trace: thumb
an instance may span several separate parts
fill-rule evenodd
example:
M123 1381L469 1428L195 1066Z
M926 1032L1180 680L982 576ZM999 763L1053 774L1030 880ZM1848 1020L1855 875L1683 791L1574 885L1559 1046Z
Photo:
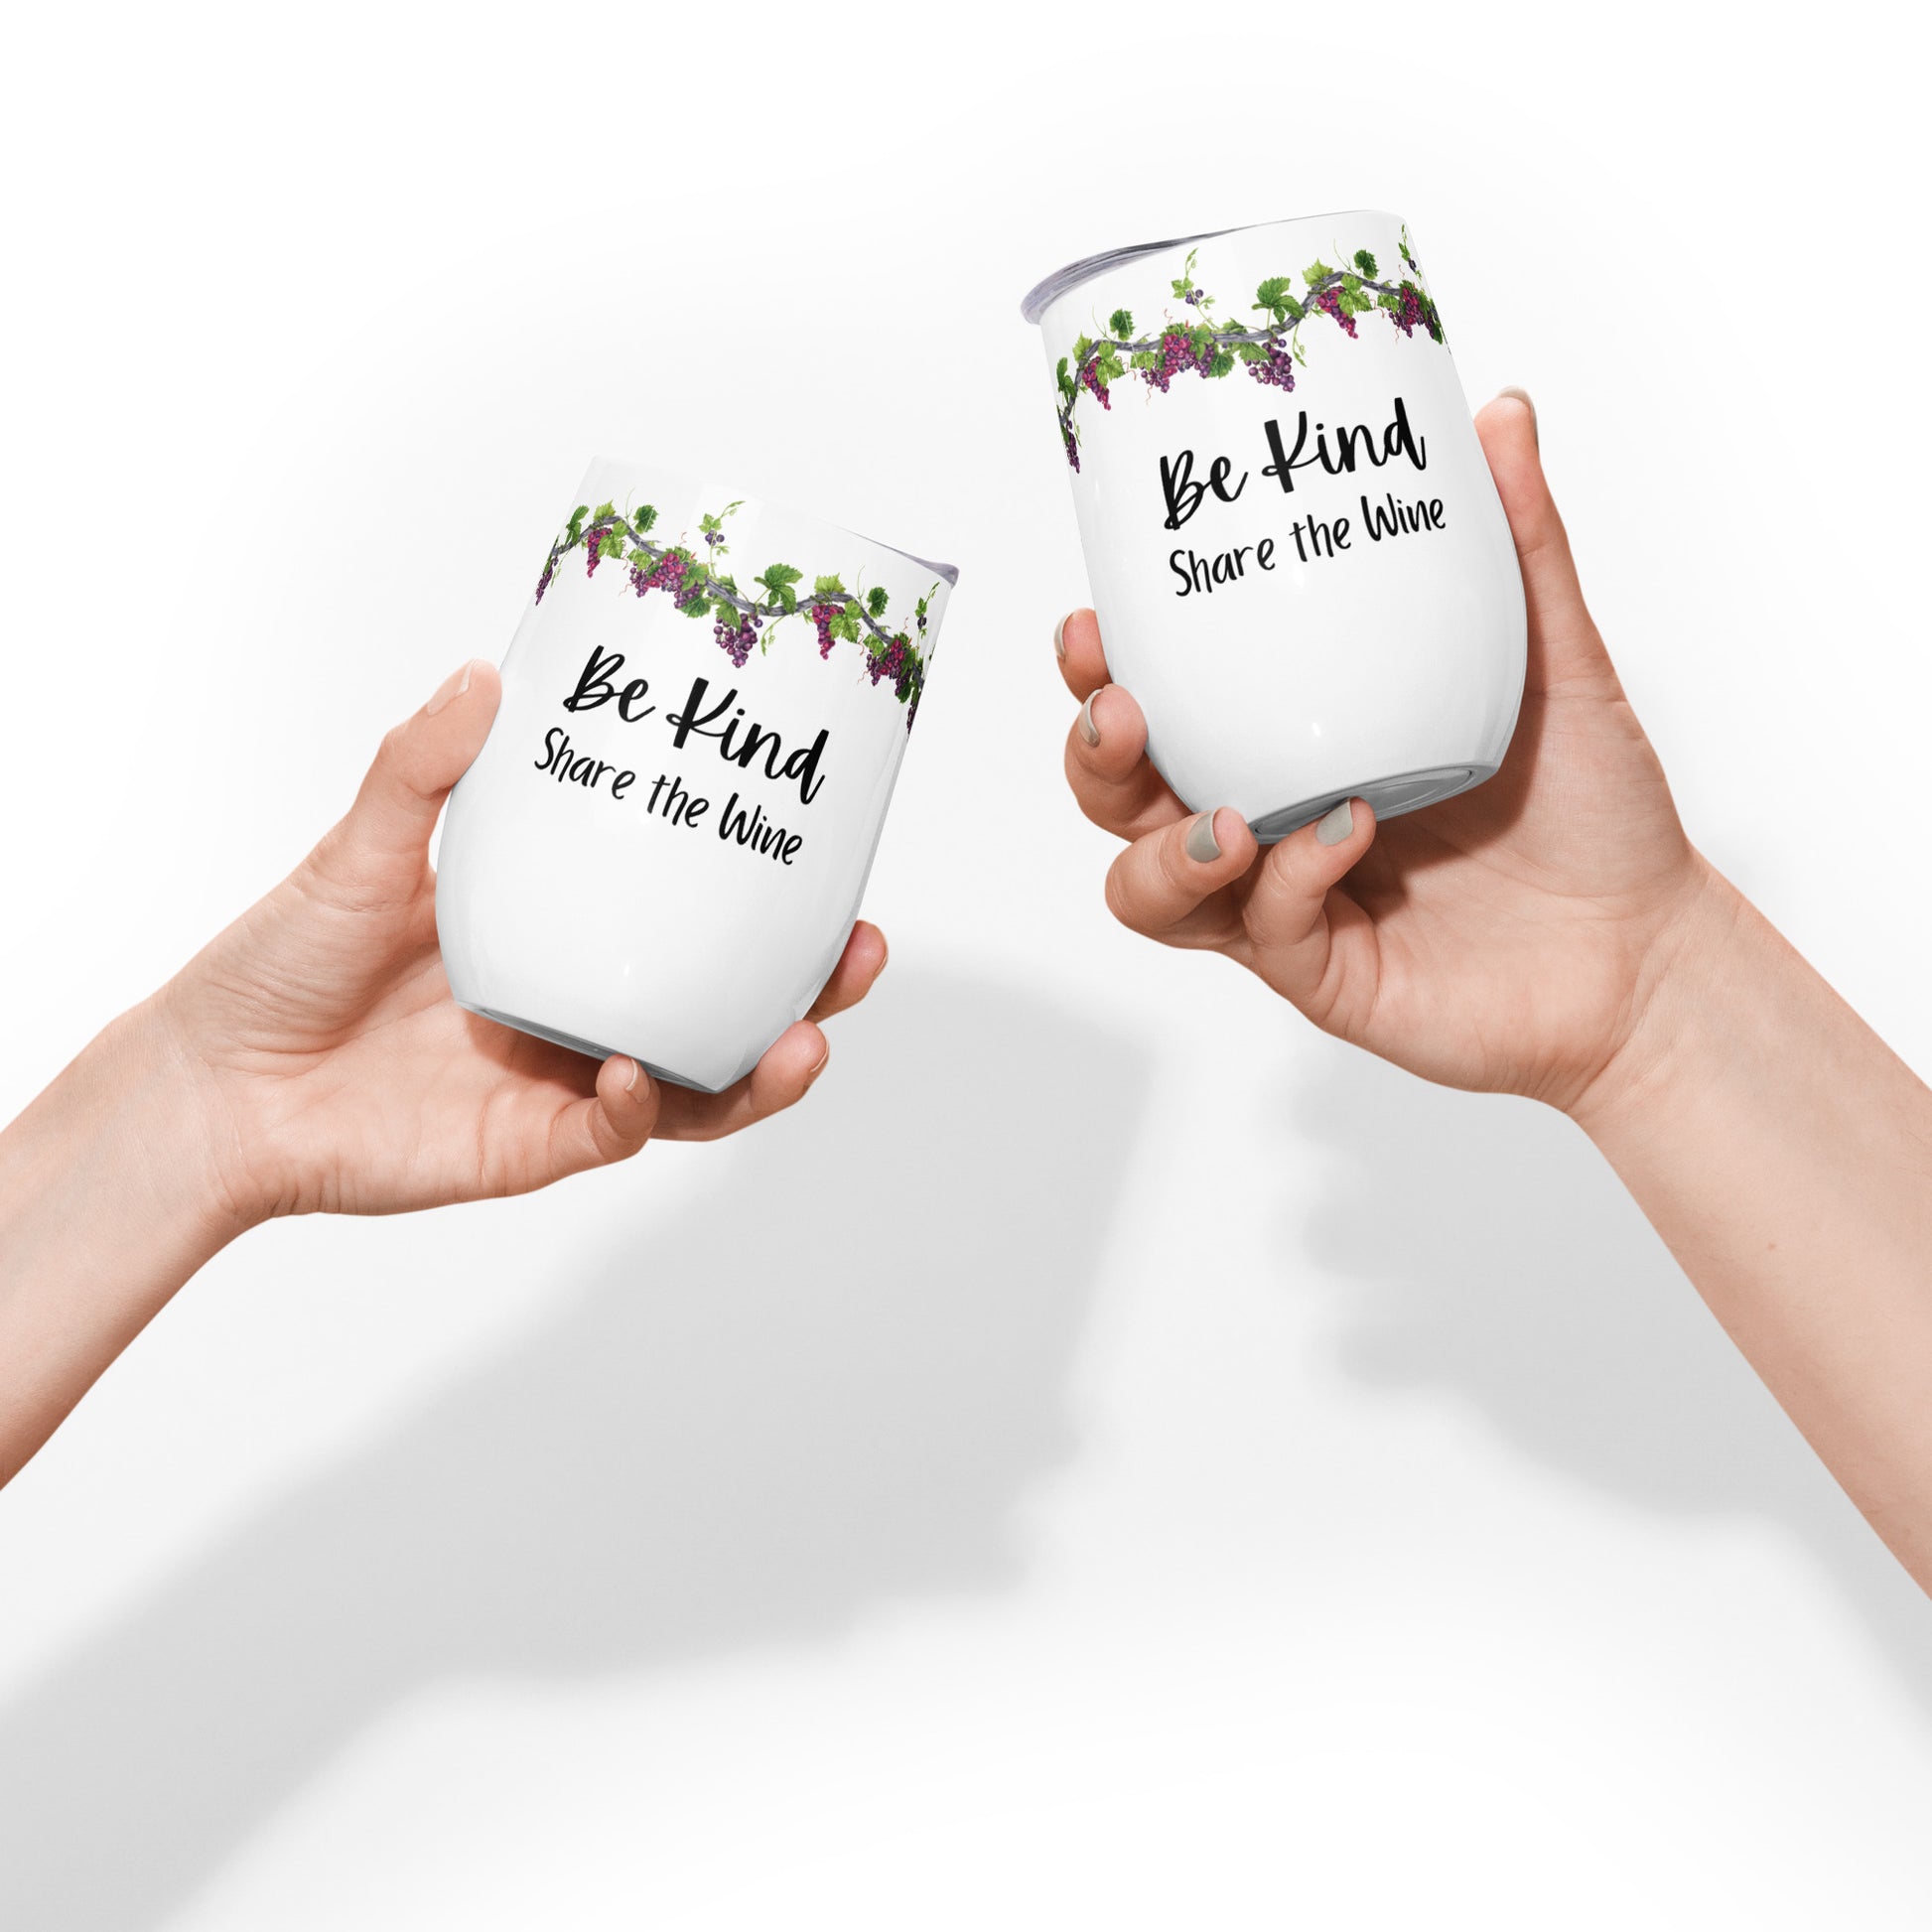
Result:
M323 872L359 887L412 889L420 883L432 831L451 788L472 763L486 739L501 698L498 670L484 659L473 659L451 674L419 711L387 733L347 814L318 849L314 859Z
M1514 539L1526 597L1529 637L1528 687L1545 692L1568 683L1615 683L1615 676L1600 635L1587 608L1566 531L1541 465L1536 411L1528 396L1520 390L1504 390L1478 413L1474 421Z

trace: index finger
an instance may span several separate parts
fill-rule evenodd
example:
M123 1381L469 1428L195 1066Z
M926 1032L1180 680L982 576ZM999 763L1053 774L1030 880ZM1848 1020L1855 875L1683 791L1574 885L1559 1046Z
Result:
M1112 681L1101 642L1097 617L1091 609L1077 609L1062 620L1054 632L1055 653L1064 679L1073 696L1083 701L1094 692Z

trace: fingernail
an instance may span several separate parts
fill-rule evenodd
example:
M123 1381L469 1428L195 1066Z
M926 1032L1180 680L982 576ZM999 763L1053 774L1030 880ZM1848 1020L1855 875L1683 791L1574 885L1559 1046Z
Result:
M1522 402L1528 409L1531 415L1533 434L1540 450L1540 430L1535 402L1527 391L1520 386L1508 385L1499 390L1498 395L1514 398Z
M643 1076L641 1064L632 1057L629 1061L630 1072L623 1089L626 1094L635 1093Z
M1316 825L1316 840L1321 846L1330 847L1341 843L1353 833L1353 822L1350 801L1344 799L1330 810Z
M816 1080L823 1071L829 1060L829 1040L822 1050L820 1056L807 1073L807 1082L808 1086Z
M1210 810L1197 818L1185 837L1184 848L1188 857L1197 863L1208 864L1219 858L1222 852L1214 831L1215 811Z
M1054 629L1053 642L1056 658L1064 662L1066 654L1063 633L1066 622L1070 621L1071 612L1059 621Z
M438 688L425 707L426 715L435 715L470 688L475 660L471 660L449 675Z
M1077 726L1080 736L1089 747L1097 747L1100 742L1100 734L1093 717L1093 708L1098 695L1096 690L1081 706L1077 721Z

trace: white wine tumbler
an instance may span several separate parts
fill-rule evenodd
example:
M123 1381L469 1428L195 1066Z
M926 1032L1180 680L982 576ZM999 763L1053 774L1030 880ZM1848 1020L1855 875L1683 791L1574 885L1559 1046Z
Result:
M729 1086L811 1005L836 963L855 920L897 771L927 684L939 622L956 574L805 514L649 467L596 462L554 542L504 662L502 704L483 752L453 793L440 850L437 912L443 959L456 1000L486 1018L593 1055L627 1052L662 1078L710 1092Z
M1390 214L1350 211L1109 251L1066 267L1028 294L1023 313L1040 327L1054 379L1057 426L1110 670L1144 708L1151 759L1189 809L1234 806L1263 840L1276 840L1353 795L1387 818L1479 785L1503 760L1520 705L1526 650L1525 604L1513 542L1449 352L1443 323L1405 225Z

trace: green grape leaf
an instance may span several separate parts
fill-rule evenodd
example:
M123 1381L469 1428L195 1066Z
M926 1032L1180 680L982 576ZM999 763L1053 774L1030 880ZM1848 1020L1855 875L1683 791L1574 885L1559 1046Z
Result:
M686 618L699 619L711 615L711 605L708 599L702 596L693 599L688 603L679 607Z
M828 628L835 638L857 642L860 636L859 619L849 607L831 620Z
M647 552L634 547L625 552L625 561L638 568L648 571L652 566L652 561Z
M1120 379L1125 373L1125 367L1116 348L1110 345L1102 350L1096 365L1097 376L1103 383Z
M1251 306L1259 310L1270 311L1282 308L1292 299L1293 281L1290 277L1276 276L1265 280L1257 286L1255 303Z
M1129 359L1130 368L1141 370L1152 369L1158 365L1158 357L1154 351L1148 350L1134 352Z
M1356 251L1353 258L1354 264L1363 276L1372 279L1377 275L1378 269L1376 257L1367 248Z
M867 596L867 609L875 619L881 617L887 609L890 601L888 591L882 586L874 586Z
M1318 258L1303 271L1303 278L1306 285L1311 289L1335 272Z
M1241 360L1250 363L1259 363L1267 361L1267 351L1262 345L1245 343L1236 345L1236 352Z
M1216 352L1206 371L1207 375L1212 378L1223 378L1234 368L1235 356L1226 350L1221 350Z
M1123 308L1114 311L1109 318L1109 329L1116 338L1125 339L1133 336L1134 324L1131 312Z
M1071 351L1075 366L1083 366L1093 347L1093 340L1083 333L1076 340Z
M814 578L814 596L821 598L834 598L846 595L841 579L836 575L822 575Z
M634 529L640 534L648 532L656 523L658 514L653 505L643 504L638 507L631 519Z
M614 503L608 500L593 510L591 520L597 522L615 517L617 513Z
M1068 357L1062 356L1058 361L1056 369L1056 379L1059 390L1065 397L1072 398L1077 395L1077 384L1069 369Z

